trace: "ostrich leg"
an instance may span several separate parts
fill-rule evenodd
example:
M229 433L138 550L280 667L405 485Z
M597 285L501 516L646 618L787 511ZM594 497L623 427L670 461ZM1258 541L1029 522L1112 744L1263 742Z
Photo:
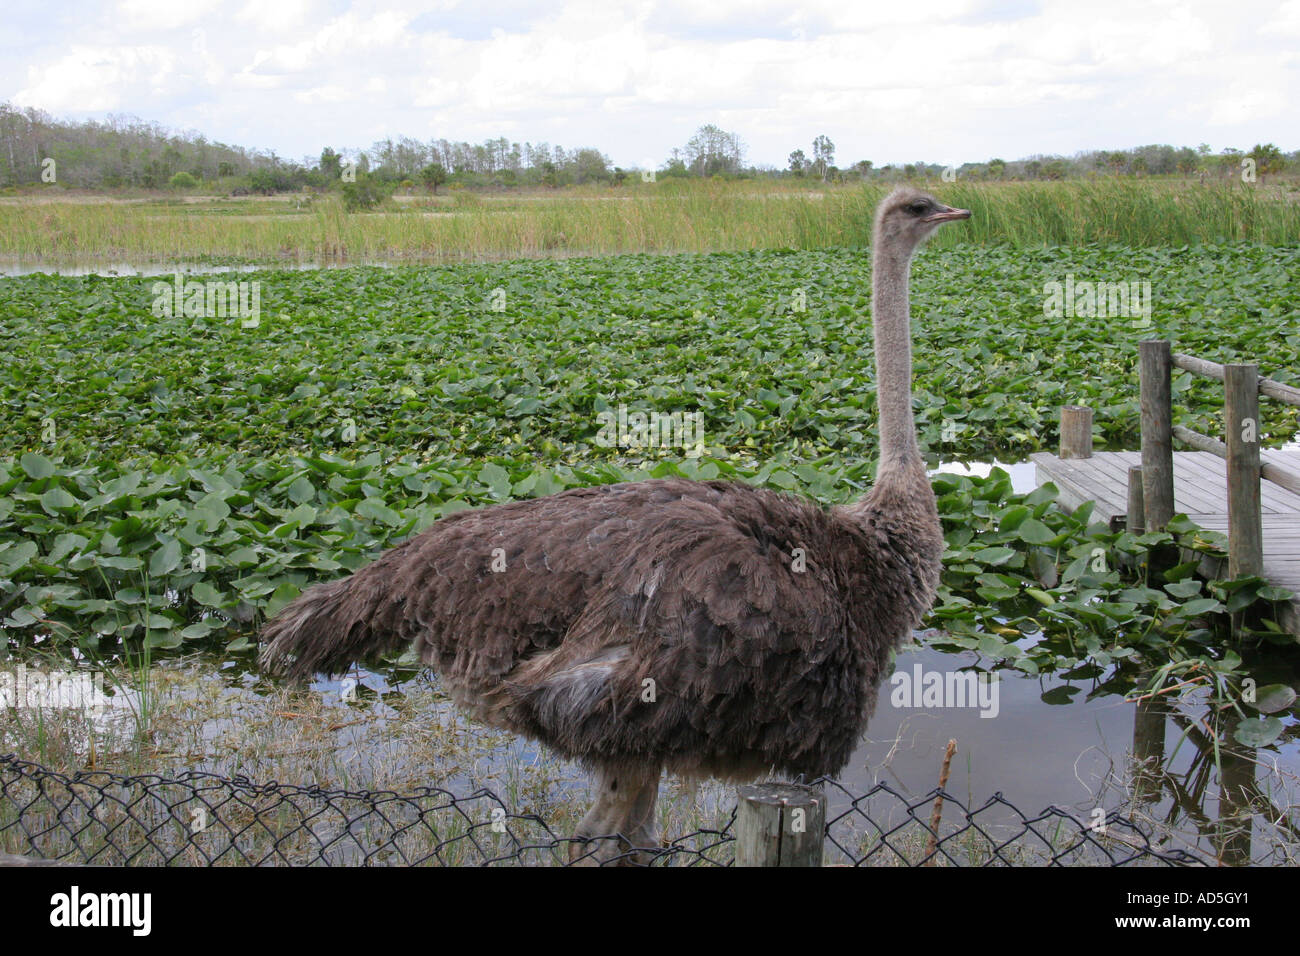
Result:
M660 769L656 767L653 772L603 769L596 773L597 799L577 828L575 836L582 838L604 837L618 834L619 840L602 840L595 844L570 843L570 861L580 865L600 865L638 848L657 848L659 844L655 815ZM650 854L632 852L627 859L619 861L621 865L647 864L651 858Z

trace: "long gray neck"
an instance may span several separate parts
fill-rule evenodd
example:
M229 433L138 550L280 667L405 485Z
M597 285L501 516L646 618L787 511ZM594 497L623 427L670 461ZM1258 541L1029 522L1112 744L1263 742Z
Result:
M872 306L881 456L877 480L884 474L914 469L922 463L917 443L911 401L912 365L908 285L912 249L900 253L889 248L887 243L876 241L873 250L873 297Z

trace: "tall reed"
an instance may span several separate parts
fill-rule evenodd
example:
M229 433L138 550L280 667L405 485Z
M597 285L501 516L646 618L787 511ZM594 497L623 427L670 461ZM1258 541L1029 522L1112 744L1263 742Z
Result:
M201 205L0 201L0 257L43 260L316 259L326 258L430 260L644 252L697 252L779 248L809 249L867 244L873 207L891 186L871 185L810 190L752 182L669 182L613 190L562 192L543 196L471 197L402 203L384 211L348 214L334 197L319 197L303 212L286 202L247 201L212 214ZM1242 240L1278 245L1295 243L1300 236L1300 193L1281 186L1106 179L1068 182L919 184L954 204L971 208L976 214L964 229L940 233L936 241L943 245L1007 243L1017 246L1117 243L1135 246L1192 244Z

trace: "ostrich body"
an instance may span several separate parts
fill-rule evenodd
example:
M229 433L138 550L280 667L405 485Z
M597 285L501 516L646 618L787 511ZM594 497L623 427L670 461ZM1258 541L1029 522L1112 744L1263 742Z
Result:
M448 515L348 578L310 588L266 627L262 660L267 669L301 679L415 645L458 704L478 719L543 742L596 771L599 797L578 828L578 837L618 834L632 848L656 845L654 810L661 771L744 780L767 773L835 774L846 764L871 713L892 652L929 609L939 578L943 542L933 494L916 441L912 412L908 277L913 250L941 223L970 216L915 190L896 190L877 209L873 247L873 317L881 454L876 483L862 500L826 511L808 500L728 481L651 480L580 489ZM605 846L597 856L607 859L621 850Z

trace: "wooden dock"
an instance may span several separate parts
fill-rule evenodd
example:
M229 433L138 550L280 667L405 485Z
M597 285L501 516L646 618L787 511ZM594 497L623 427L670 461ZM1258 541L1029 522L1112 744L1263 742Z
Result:
M1142 465L1139 451L1117 452L1095 452L1085 459L1062 459L1049 452L1031 455L1038 485L1050 481L1060 489L1060 504L1071 511L1087 500L1095 501L1094 519L1111 523L1127 520L1128 468ZM1224 460L1209 452L1174 451L1174 509L1206 529L1228 534L1227 468ZM1300 594L1300 496L1267 480L1261 482L1261 512L1263 536L1263 575L1271 583ZM1262 450L1262 460L1300 474L1300 449L1294 450ZM1300 597L1283 610L1282 624L1293 634L1300 636Z
M1261 396L1300 407L1300 388L1259 375L1257 365L1246 363L1220 364L1172 351L1170 341L1151 339L1139 342L1141 451L1093 453L1092 410L1084 406L1062 406L1059 455L1041 453L1031 456L1039 483L1050 480L1061 490L1061 505L1072 509L1085 501L1095 501L1094 516L1115 526L1120 519L1132 530L1162 530L1177 512L1204 528L1228 534L1226 569L1209 560L1202 562L1201 572L1219 579L1257 576L1299 595L1279 608L1279 623L1300 641L1300 449L1264 450L1260 436L1259 400ZM1171 376L1174 367L1224 384L1223 440L1172 423ZM1175 440L1196 451L1172 451ZM1241 616L1233 615L1233 630L1245 622Z

